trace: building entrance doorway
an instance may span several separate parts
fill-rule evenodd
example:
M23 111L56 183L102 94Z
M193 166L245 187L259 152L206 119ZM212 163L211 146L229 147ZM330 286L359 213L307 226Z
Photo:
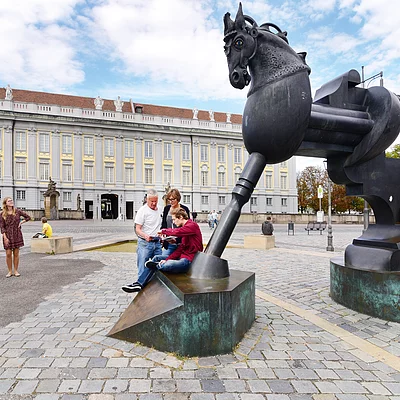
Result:
M127 201L126 204L126 219L132 219L134 218L133 213L133 201Z
M93 201L91 201L85 200L85 218L88 219L93 219Z
M101 197L101 215L103 219L114 219L118 218L118 195L116 194L102 194Z

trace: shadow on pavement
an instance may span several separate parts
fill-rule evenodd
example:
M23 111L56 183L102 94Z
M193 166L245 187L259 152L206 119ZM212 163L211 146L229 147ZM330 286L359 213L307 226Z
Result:
M30 254L21 254L19 271L22 276L16 277L6 278L7 268L5 262L5 257L0 258L1 267L0 286L0 327L3 327L12 322L20 321L26 315L31 312L49 295L59 290L64 286L78 281L83 277L102 268L103 264L101 262L89 260L57 259L56 257L49 255L28 253Z

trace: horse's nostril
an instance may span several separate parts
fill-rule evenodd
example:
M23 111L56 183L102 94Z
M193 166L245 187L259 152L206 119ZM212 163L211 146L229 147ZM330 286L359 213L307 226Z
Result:
M238 72L236 71L235 70L232 74L232 78L234 82L238 82L240 80L240 76Z

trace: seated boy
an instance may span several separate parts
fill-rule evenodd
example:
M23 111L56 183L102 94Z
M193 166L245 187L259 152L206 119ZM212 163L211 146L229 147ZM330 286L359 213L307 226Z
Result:
M47 218L43 217L41 220L42 224L42 234L46 235L45 236L45 237L50 238L52 237L52 229L51 225L47 222Z
M37 233L31 238L51 238L52 236L52 228L48 222L47 223L47 218L43 217L41 220L42 224L42 231L41 233Z
M197 223L189 219L187 214L182 208L172 212L172 221L178 228L163 229L157 234L162 235L181 237L182 241L174 252L168 256L156 255L153 259L146 262L144 271L139 276L137 282L121 287L127 293L138 292L149 282L157 270L172 273L185 273L188 271L196 253L203 250L203 244L201 231Z

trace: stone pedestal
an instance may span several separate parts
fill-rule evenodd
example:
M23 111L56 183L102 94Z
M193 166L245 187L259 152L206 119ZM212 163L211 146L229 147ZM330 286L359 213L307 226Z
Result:
M31 252L35 253L56 254L60 254L69 253L73 251L73 237L62 237L60 236L58 237L55 236L51 238L31 238Z
M161 351L173 352L183 356L211 356L231 352L252 325L255 319L255 273L231 270L228 277L221 279L196 279L184 274L165 274L158 271L153 279L135 298L109 333L108 336L132 342L138 342Z
M363 269L345 265L342 257L331 258L330 267L330 294L333 300L355 311L376 317L391 321L400 322L400 271L387 271L380 269Z
M261 235L248 235L244 236L244 248L257 249L270 249L275 247L275 236L271 235L263 235L259 234Z

